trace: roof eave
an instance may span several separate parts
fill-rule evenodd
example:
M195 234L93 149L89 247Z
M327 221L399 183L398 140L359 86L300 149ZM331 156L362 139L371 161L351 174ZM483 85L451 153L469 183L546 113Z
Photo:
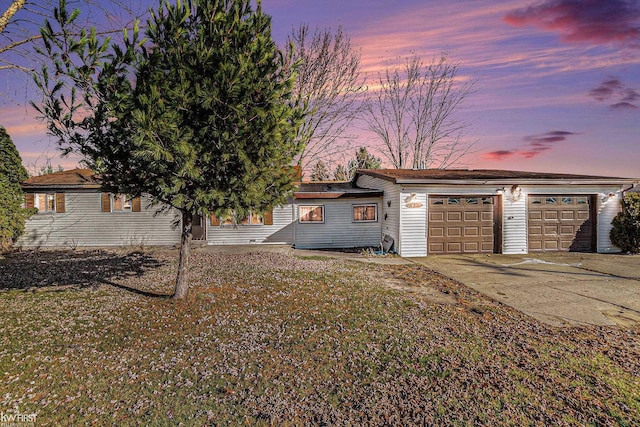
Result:
M527 179L507 178L505 179L491 179L439 180L407 179L396 179L392 181L397 184L430 185L514 185L512 184L523 185L535 184L540 185L633 185L639 181L631 179L621 179L617 178L607 179L550 179Z
M100 189L102 185L98 184L84 184L80 185L76 184L24 184L23 182L22 187L23 190L53 190L58 189L62 190L79 189Z
M369 191L365 192L315 192L311 193L305 192L298 192L294 193L294 198L297 200L324 199L333 199L356 198L379 197L383 196L383 191Z

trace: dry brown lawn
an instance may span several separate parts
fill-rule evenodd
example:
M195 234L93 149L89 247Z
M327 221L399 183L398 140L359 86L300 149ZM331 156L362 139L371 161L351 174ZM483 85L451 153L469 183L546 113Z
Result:
M557 329L544 325L420 266L384 266L316 257L306 259L271 253L233 255L193 252L190 297L178 302L145 294L170 292L178 254L174 251L152 250L141 252L95 250L19 252L0 258L0 413L37 414L37 425L404 425L640 425L640 328L578 327Z

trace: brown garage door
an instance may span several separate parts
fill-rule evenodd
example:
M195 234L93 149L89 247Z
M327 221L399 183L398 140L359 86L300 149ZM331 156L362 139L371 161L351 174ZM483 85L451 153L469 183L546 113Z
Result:
M595 234L593 203L593 196L557 195L545 195L541 196L528 196L528 241L529 251L536 252L560 251L590 252L594 250Z
M494 198L490 196L429 196L428 223L428 254L480 253L485 252L490 253L494 252Z

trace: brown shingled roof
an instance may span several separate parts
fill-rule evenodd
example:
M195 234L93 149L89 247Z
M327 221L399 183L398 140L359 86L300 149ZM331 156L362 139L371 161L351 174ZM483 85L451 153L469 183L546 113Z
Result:
M295 199L324 199L368 197L375 197L380 196L384 193L380 190L365 189L353 186L351 182L331 181L326 181L322 182L306 182L300 183L297 190L294 194Z
M38 176L31 177L22 183L24 189L40 187L58 187L91 188L96 188L100 187L100 183L93 171L86 169L74 169L72 170L64 171Z
M549 173L497 170L449 169L426 169L422 170L404 169L378 169L376 170L358 170L356 175L367 175L387 180L396 183L435 183L445 181L508 181L512 180L533 181L605 181L609 182L628 181L634 181L634 179L572 174Z

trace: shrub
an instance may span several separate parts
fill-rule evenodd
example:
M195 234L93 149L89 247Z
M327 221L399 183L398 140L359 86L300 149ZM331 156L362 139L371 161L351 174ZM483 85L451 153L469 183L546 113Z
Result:
M612 243L618 247L624 252L640 253L640 193L632 193L630 192L625 195L623 202L623 210L616 216L612 222L613 227L610 234Z
M32 213L30 209L24 209L22 205L24 201L24 194L21 188L20 183L28 178L28 174L23 166L18 152L10 137L4 128L0 126L0 251L5 250L10 247L13 243L22 233L24 229L24 223L27 217Z

